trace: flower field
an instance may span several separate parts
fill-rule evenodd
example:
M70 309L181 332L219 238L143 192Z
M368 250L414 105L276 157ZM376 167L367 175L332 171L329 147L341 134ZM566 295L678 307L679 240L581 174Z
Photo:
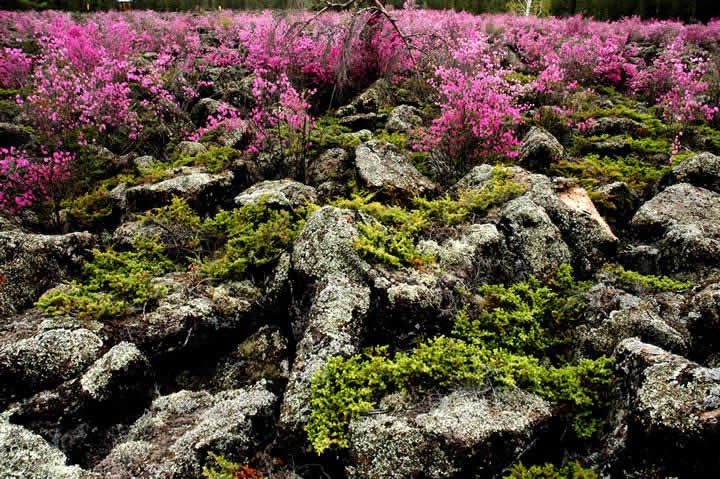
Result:
M59 202L82 191L61 185L74 184L74 178L109 175L96 165L91 168L81 158L103 146L118 155L132 153L165 156L168 146L186 139L214 142L222 131L233 131L244 139L234 146L241 154L254 155L278 140L298 151L306 149L316 122L349 96L382 77L403 91L410 90L418 106L428 113L427 121L408 136L408 149L453 157L462 168L485 162L512 162L524 127L536 124L571 130L592 129L595 122L593 102L600 91L642 103L670 143L666 153L677 154L697 140L699 126L712 137L718 124L718 101L720 97L720 22L690 26L672 22L643 22L634 18L608 24L575 17L562 19L507 16L477 16L446 11L425 11L410 9L391 11L395 24L374 13L327 13L315 18L311 13L229 12L202 15L143 12L73 15L49 11L38 13L0 12L0 118L31 132L35 141L25 145L0 145L0 209L13 216L39 202ZM228 95L215 85L224 74L244 82L242 94ZM217 100L214 109L198 121L189 115L193 108L205 96Z

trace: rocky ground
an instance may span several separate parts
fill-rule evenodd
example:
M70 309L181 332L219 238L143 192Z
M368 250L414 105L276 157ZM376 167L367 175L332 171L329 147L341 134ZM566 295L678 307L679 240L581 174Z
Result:
M599 209L578 181L558 175L552 165L569 156L567 141L538 126L528 131L509 177L523 190L481 214L420 234L416 250L435 259L419 266L376 263L357 249L363 226L376 221L366 212L328 201L354 187L374 192L380 200L403 205L418 193L432 199L487 188L499 166L478 165L458 180L449 181L431 165L421 173L403 150L378 137L406 131L423 122L422 112L410 103L379 109L372 88L336 114L353 146L329 148L305 168L304 183L272 174L278 158L259 157L254 164L240 159L218 173L198 165L175 168L158 181L115 188L109 195L112 213L90 232L37 233L29 217L23 225L3 219L0 228L0 476L8 478L199 478L212 453L249 465L271 478L390 478L501 477L515 462L542 463L574 459L608 477L716 477L720 470L717 448L720 432L720 158L708 152L688 156L639 193L621 181L607 181L595 189L606 193ZM572 329L571 355L578 358L612 357L614 377L601 417L604 425L589 439L571 439L561 409L526 388L458 383L406 393L397 390L348 422L348 449L331 448L317 455L304 432L312 413L311 379L336 355L349 356L381 343L401 351L445 333L464 296L482 285L551 278L562 264L572 265L576 276L589 281ZM188 270L164 272L152 280L165 294L109 319L82 318L32 306L45 292L79 278L94 248L129 249L137 235L158 238L169 253L178 248L176 231L141 220L147 210L169 204L173 197L181 197L201 216L225 208L261 203L282 212L314 204L298 235L278 259L255 274L240 279L205 281ZM646 275L666 275L689 283L670 289L623 277L603 264L619 265ZM628 118L606 117L595 126L610 131L633 131L638 127ZM593 138L583 148L606 152L627 147ZM189 157L204 152L205 145L186 142L177 147ZM157 161L154 157L122 158L140 165ZM2 130L20 143L31 139L13 136L9 125Z

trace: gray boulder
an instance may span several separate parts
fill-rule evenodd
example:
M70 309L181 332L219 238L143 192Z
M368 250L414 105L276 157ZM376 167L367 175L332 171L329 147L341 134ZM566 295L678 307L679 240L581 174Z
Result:
M537 127L532 127L523 140L517 160L519 165L531 171L543 173L549 168L551 164L564 156L564 148L554 136L545 129Z
M387 194L411 197L420 194L436 191L437 186L421 174L394 145L381 141L374 140L360 144L355 150L355 162L359 179L367 187L374 190L379 190Z
M20 126L10 123L0 122L0 145L5 148L12 147L17 147L25 145L31 142L34 138L31 133Z
M508 390L503 389L491 394L474 390L458 390L440 398L413 398L410 402L394 395L383 399L376 414L362 416L351 422L349 429L350 454L359 459L345 469L350 479L393 478L402 479L410 477L444 478L457 477L468 464L481 469L490 477L514 461L518 454L530 447L551 417L550 406L536 396L516 389Z
M260 290L248 282L222 283L212 286L206 285L188 289L187 285L170 276L154 279L154 285L166 288L168 294L159 300L158 306L153 310L140 315L125 316L122 320L107 325L104 332L116 342L131 341L145 354L151 359L180 351L193 351L211 344L215 338L239 329L256 327L259 320L258 310L262 296Z
M41 294L62 278L78 272L84 259L84 255L94 244L94 237L88 233L72 233L64 235L45 235L26 233L18 229L7 227L0 230L0 315L8 315L28 306L38 299Z
M179 154L191 156L195 156L201 153L205 153L209 150L202 144L198 142L188 141L182 141L177 145L176 150Z
M91 401L99 403L128 403L142 402L152 394L154 385L152 367L147 359L133 343L121 342L113 347L84 373L80 380L82 391Z
M292 254L292 265L295 272L300 274L309 284L323 279L333 274L340 273L356 282L361 282L370 267L365 261L361 259L353 246L354 240L358 238L357 222L362 221L359 214L350 210L344 210L329 206L324 206L309 217L294 246Z
M244 191L235 197L234 202L237 206L242 206L260 202L258 201L265 200L267 205L276 208L292 209L304 206L308 203L317 201L317 196L313 187L304 184L290 179L283 179L281 180L270 180L261 182L254 185Z
M542 277L552 276L556 271L558 266L565 263L570 263L572 258L569 248L563 240L560 230L554 225L544 209L535 203L528 196L522 196L507 203L499 212L498 230L504 234L511 256L505 260L505 264L511 275L517 280L525 278L529 276Z
M292 260L295 291L304 291L306 296L299 298L293 330L298 342L287 388L282 403L280 421L284 428L296 432L307 422L310 412L310 381L313 375L325 365L330 357L340 354L349 355L358 352L361 332L370 304L370 289L363 278L369 267L359 256L351 244L358 234L355 224L358 219L358 213L326 206L311 215L295 243L292 254Z
M202 98L194 105L190 113L191 121L197 126L202 127L206 125L208 118L212 115L216 115L220 110L222 106L222 102L211 98Z
M108 456L93 469L104 476L119 479L130 479L136 477L148 479L187 479L200 477L210 451L225 456L229 459L240 459L250 456L259 449L258 444L270 434L277 397L267 389L264 381L247 388L226 391L213 395L203 391L183 391L157 398L149 409L130 429L124 439L115 446Z
M96 334L84 329L69 330L63 329L57 329L42 332L32 337L0 346L0 400L5 400L24 395L57 385L81 373L99 356L103 342Z
M589 135L601 135L605 134L612 135L633 134L643 127L642 123L639 122L630 118L609 116L596 119L594 125L585 132Z
M268 326L263 326L236 347L219 362L211 382L218 390L225 390L251 384L263 379L270 381L288 379L290 361L288 340L279 329Z
M642 243L653 246L657 249L655 258L636 258L653 250L632 250L630 262L644 262L654 269L653 273L669 274L683 272L690 275L705 276L718 269L720 265L720 194L685 183L680 183L669 187L641 206L630 223L631 230L637 239Z
M177 171L177 176L152 184L140 185L129 188L124 192L127 208L133 211L143 211L155 207L166 205L176 196L186 199L190 205L200 211L209 211L215 206L225 203L228 195L232 188L234 176L229 171L218 174L208 174L201 168L182 168Z
M440 244L432 240L422 240L418 242L417 248L420 253L432 255L439 266L459 278L472 283L491 282L500 275L502 257L506 256L504 236L498 231L496 225L489 223L485 224L472 224L461 227L456 237L449 238Z
M690 311L688 314L688 326L693 337L695 346L694 352L702 355L715 354L720 352L720 282L715 282L705 287L692 297L690 304Z
M306 174L308 182L315 185L319 185L325 182L332 181L341 183L350 180L354 175L352 162L347 151L341 148L332 148L325 151L316 159L309 164Z
M100 479L100 476L83 470L77 466L68 466L66 456L59 450L53 447L40 436L20 426L10 424L4 421L0 421L0 477L7 479Z
M387 121L385 125L385 129L390 132L410 133L415 128L422 125L423 121L421 112L415 107L408 105L399 105L390 112Z
M361 113L344 116L338 119L338 123L342 126L348 128L354 132L362 130L375 130L379 122L385 119L385 115L372 112L370 113Z
M522 168L511 167L514 180L527 186L527 190L523 197L516 199L510 210L516 210L518 205L525 205L513 214L522 211L529 212L534 209L543 210L534 214L538 221L547 215L548 224L557 230L558 234L552 238L560 238L571 255L554 256L572 264L577 274L587 275L614 256L618 243L618 239L598 212L585 190L571 180L564 178L551 179L543 175L530 173ZM452 188L456 191L483 188L491 178L494 168L489 165L482 165L474 168ZM501 212L498 227L501 232L513 235L521 234L521 224L511 225L502 211L509 212L510 202ZM528 251L533 247L529 244L523 247L522 240L515 239L507 245L512 252L517 244ZM555 249L564 247L556 245ZM549 242L555 240L548 238Z
M280 420L283 426L293 431L306 424L310 416L311 380L315 373L322 369L330 358L337 355L349 356L359 352L360 337L370 304L370 289L366 284L357 282L342 273L335 273L327 276L314 285L315 293L311 300L310 307L303 319L304 327L297 345L294 360L282 404Z
M339 117L344 117L357 114L373 113L377 113L379 108L389 103L391 86L385 79L379 79L372 85L355 97L350 104L338 108L336 115Z
M669 460L682 466L682 470L690 477L694 474L719 473L720 467L714 446L720 439L720 430L717 425L720 414L720 369L707 368L634 338L622 341L615 353L617 368L623 379L622 393L628 406L628 411L625 417L632 443L654 450L653 459L658 462Z
M663 184L689 183L695 186L702 187L720 194L720 157L719 157L708 152L704 152L687 159L673 168L669 174L663 180Z

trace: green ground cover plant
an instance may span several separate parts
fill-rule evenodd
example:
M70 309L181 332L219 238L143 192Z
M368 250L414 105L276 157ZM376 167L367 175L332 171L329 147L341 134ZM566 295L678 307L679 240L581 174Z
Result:
M69 283L66 288L57 288L49 291L38 299L36 306L49 315L67 315L81 319L104 320L130 313L133 309L141 309L152 306L157 300L166 294L166 288L153 284L153 278L177 269L177 265L166 256L162 245L150 239L137 239L132 251L117 251L112 248L93 251L93 259L86 265L82 280Z
M520 387L540 395L556 407L567 419L576 438L589 438L602 428L603 397L613 378L610 359L603 356L595 359L568 359L557 347L567 345L566 340L552 338L558 324L566 331L571 331L573 316L577 309L576 298L586 286L571 279L569 267L563 266L554 281L544 285L533 279L508 287L496 286L478 293L487 304L478 308L478 318L472 316L469 307L459 313L451 336L439 336L422 343L409 352L390 353L388 347L378 346L347 358L336 356L312 379L312 416L306 428L310 442L318 454L332 447L343 448L348 446L347 428L348 422L376 406L381 398L392 392L413 393L476 385L492 385L496 387ZM573 306L563 308L563 300Z
M432 257L419 253L415 245L422 235L431 233L433 229L442 228L485 216L490 209L506 202L524 193L526 186L514 180L511 172L505 168L498 167L493 170L491 179L481 188L462 191L454 199L447 195L438 199L430 200L419 196L414 199L410 208L388 205L374 200L374 194L355 194L349 199L336 199L332 204L340 208L354 209L369 214L375 222L360 223L358 227L360 235L354 244L360 255L369 261L395 267L408 266L419 266L432 262Z

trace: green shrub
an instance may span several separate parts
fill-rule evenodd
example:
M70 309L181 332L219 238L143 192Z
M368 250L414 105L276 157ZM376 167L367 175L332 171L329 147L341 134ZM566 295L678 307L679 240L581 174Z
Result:
M152 278L177 269L176 265L165 256L163 247L153 240L136 240L133 251L119 252L111 248L104 251L93 250L94 259L85 266L83 281L72 282L67 289L54 289L40 297L35 305L49 315L70 315L82 319L108 319L129 313L131 308L151 305L167 293L165 288L153 285Z
M240 157L240 153L236 150L229 147L224 147L210 146L207 152L203 152L196 155L177 154L170 162L169 167L191 166L204 167L210 173L220 173L229 167L232 162Z
M572 178L579 184L592 193L600 186L617 181L622 181L628 184L629 189L642 193L666 174L670 169L672 165L665 164L659 165L630 156L612 158L595 154L588 154L580 160L562 160L552 165L551 174Z
M433 260L430 256L420 254L415 247L416 242L423 235L445 226L458 224L477 216L484 216L490 208L508 201L522 194L527 187L515 181L511 172L504 168L495 168L489 181L481 188L468 190L460 192L457 199L453 199L448 196L433 200L417 197L412 201L413 209L408 209L398 206L389 206L373 200L374 194L354 194L351 199L336 199L332 204L340 208L354 209L368 214L377 220L377 223L359 224L360 238L353 244L360 254L369 261L397 267L404 266L417 266L429 263Z
M456 315L454 334L477 344L482 344L490 348L501 348L514 353L540 355L558 351L573 339L566 333L584 306L580 295L589 287L589 283L578 283L572 277L572 269L567 265L562 265L554 279L544 285L534 277L507 287L501 284L495 285L484 285L478 290L479 301L467 305Z
M410 352L399 352L390 357L387 347L377 347L348 358L334 357L313 378L311 388L311 417L306 429L310 441L318 454L331 447L347 448L347 425L350 420L371 409L388 393L443 390L450 387L489 384L499 387L522 387L548 400L567 418L577 438L589 438L603 426L599 414L605 406L604 396L613 378L610 359L604 357L571 361L553 351L554 347L566 341L557 338L568 325L564 323L580 310L576 296L587 285L575 283L568 267L563 267L554 280L544 285L533 279L506 288L498 285L482 290L487 306L480 308L484 315L479 321L469 315L467 308L458 315L452 337L440 336L420 344Z
M202 476L211 479L261 479L264 477L262 473L248 466L245 466L228 460L221 456L210 452L209 456L215 463L217 468L205 466L203 467Z
M597 479L601 476L593 470L584 468L579 462L575 461L567 464L559 468L552 464L534 465L528 468L521 463L514 465L510 470L508 475L504 476L504 479Z
M233 278L241 276L249 271L256 271L274 263L282 253L290 248L303 227L307 216L315 209L314 205L294 209L290 211L274 209L268 206L266 200L255 202L230 211L221 211L214 217L205 221L200 228L200 234L208 249L215 252L200 264L200 274L213 278Z
M644 275L635 271L625 270L622 266L616 265L606 265L602 268L602 272L610 275L622 287L639 293L656 292L681 291L693 287L694 283L675 280L666 276Z

